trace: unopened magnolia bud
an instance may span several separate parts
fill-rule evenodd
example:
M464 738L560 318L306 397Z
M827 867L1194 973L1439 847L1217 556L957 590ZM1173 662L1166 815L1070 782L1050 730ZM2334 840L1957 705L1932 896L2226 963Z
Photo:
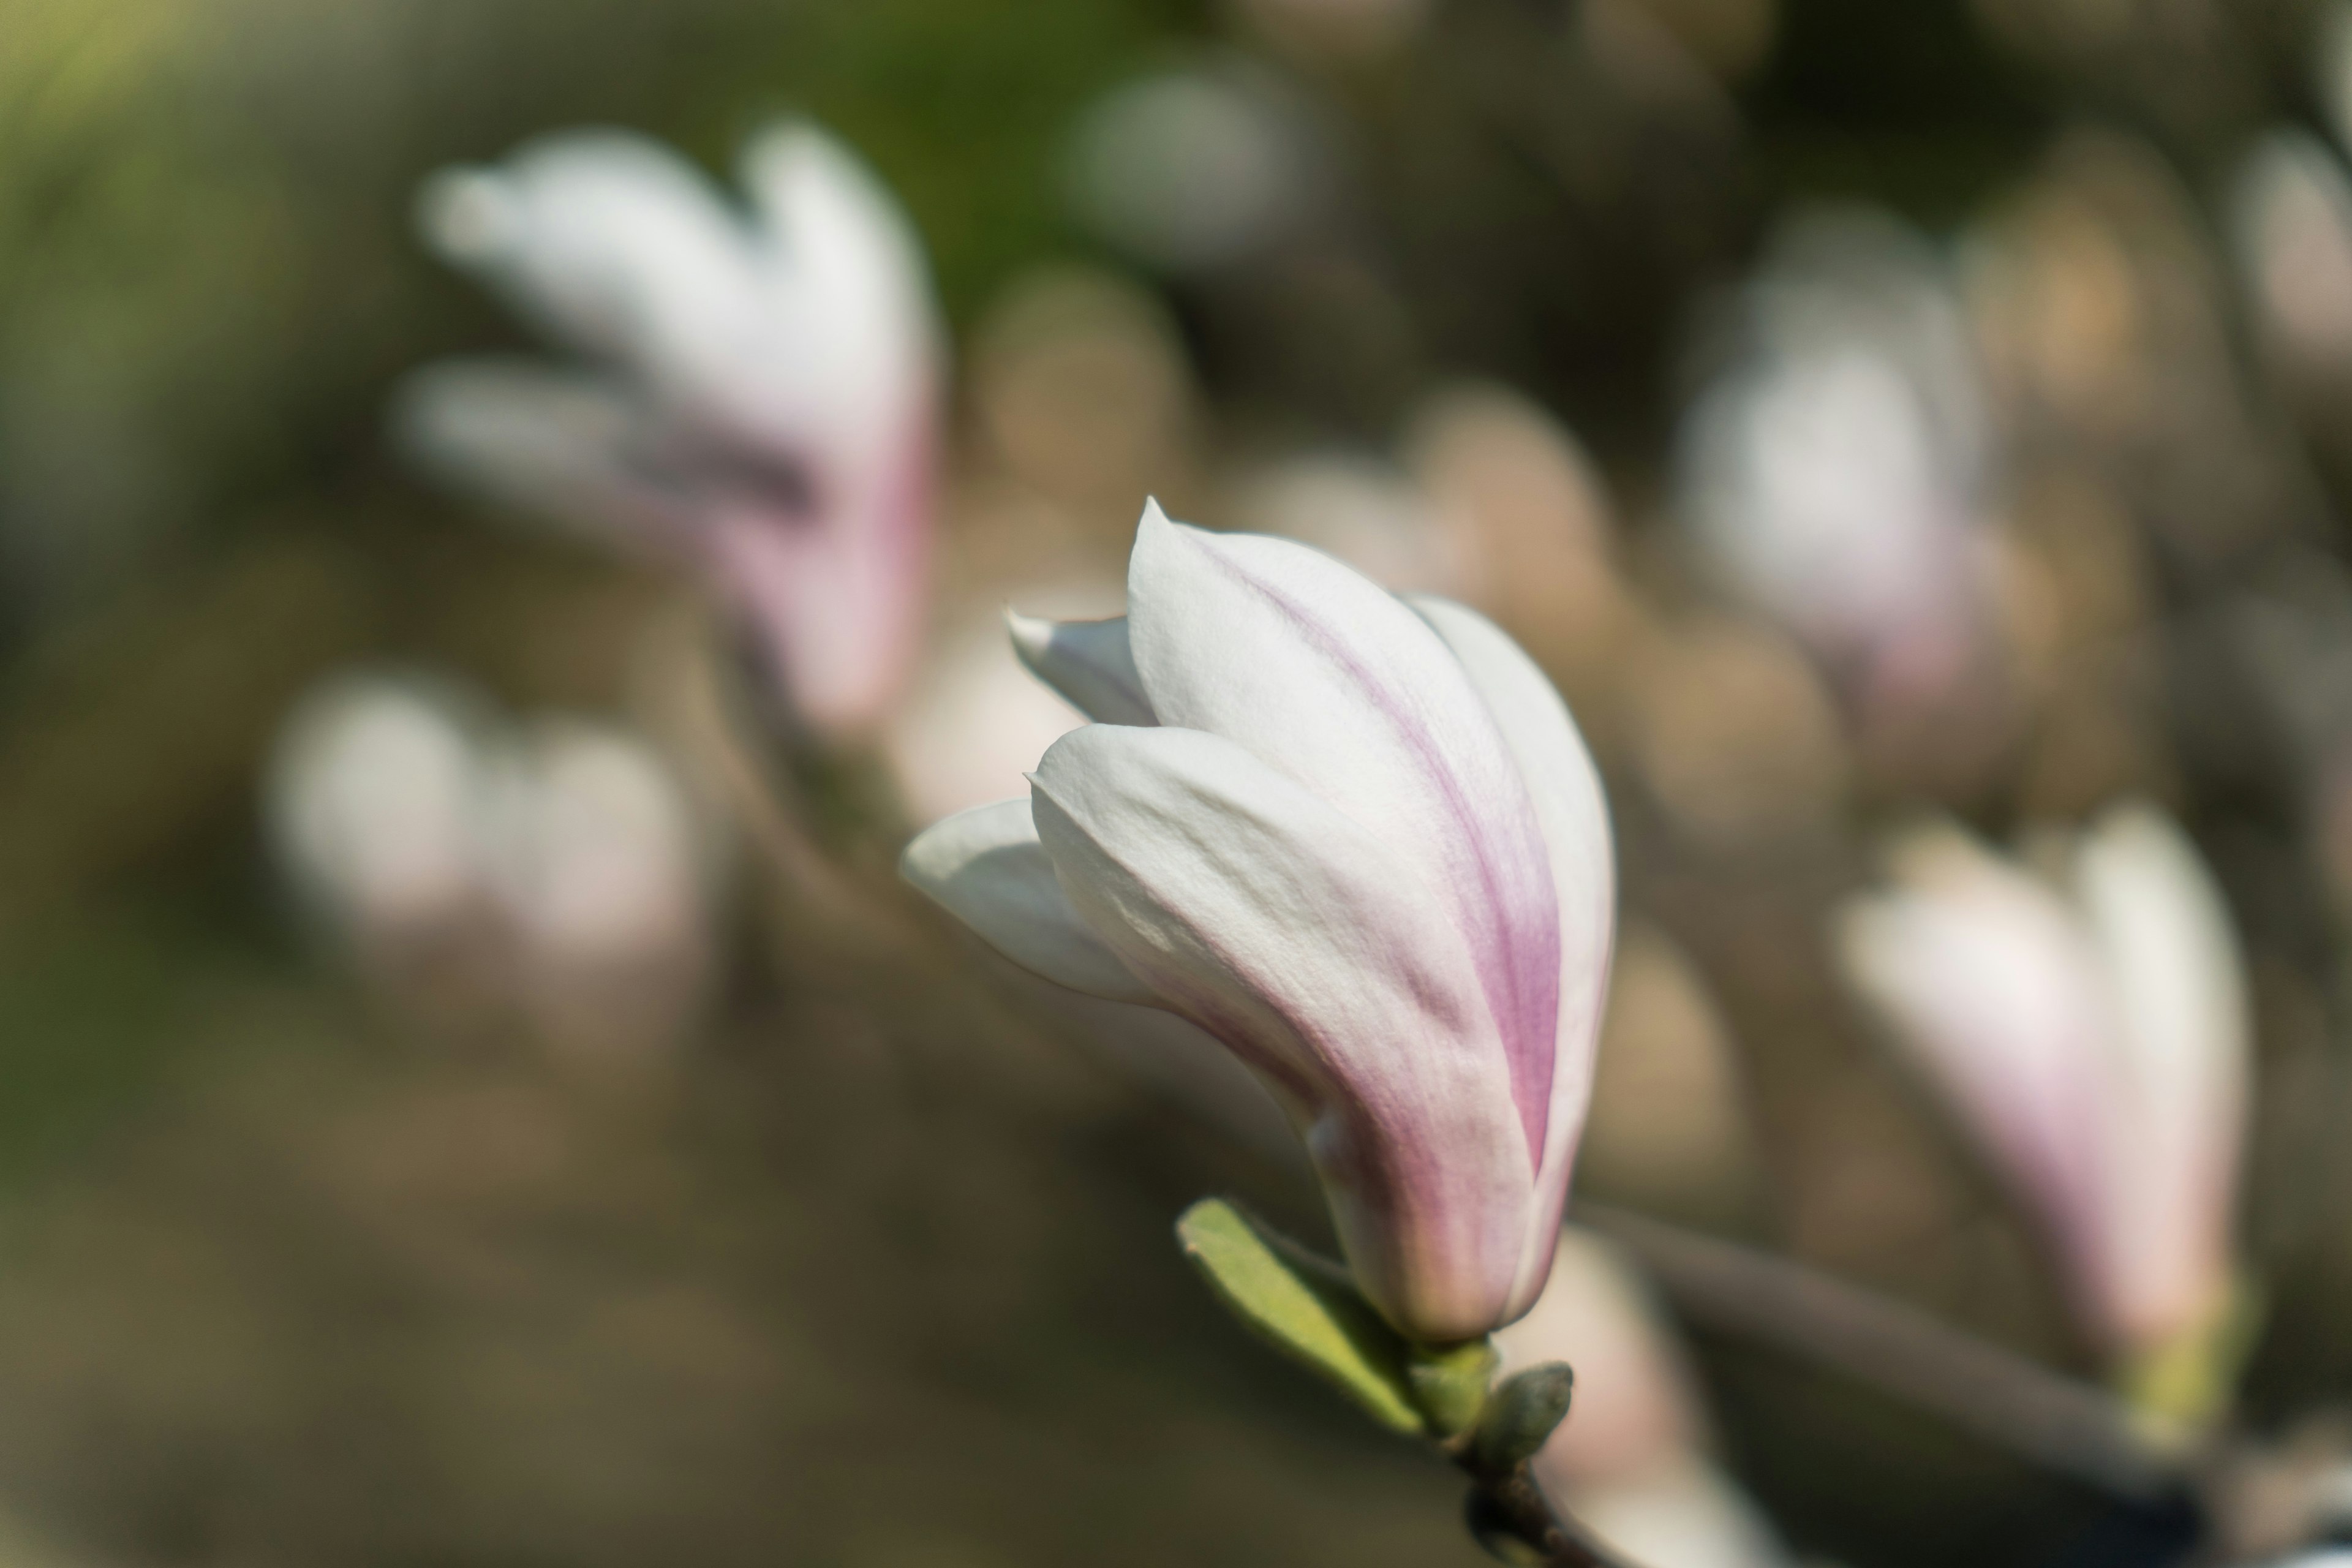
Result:
M1549 1362L1523 1371L1504 1381L1489 1397L1475 1435L1473 1456L1480 1469L1492 1473L1508 1472L1534 1457L1569 1412L1575 1381L1572 1368L1564 1362Z

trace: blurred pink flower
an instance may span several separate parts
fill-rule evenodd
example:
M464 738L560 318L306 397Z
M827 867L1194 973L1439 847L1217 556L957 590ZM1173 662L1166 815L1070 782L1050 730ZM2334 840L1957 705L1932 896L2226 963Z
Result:
M1937 700L1981 671L1994 620L1988 552L1979 529L1991 469L1988 419L1963 317L1948 277L1928 246L1891 221L1865 212L1815 215L1790 226L1741 298L1727 353L1685 421L1680 465L1681 510L1697 542L1734 589L1801 638L1864 710Z
M738 211L692 167L656 142L618 132L574 132L530 143L499 166L446 171L427 185L422 210L426 237L441 255L501 289L535 323L587 362L565 368L517 361L463 361L427 368L405 388L400 425L429 465L504 502L684 561L749 622L799 719L827 737L860 737L880 720L904 679L919 641L930 534L942 348L919 240L891 196L848 151L816 128L789 124L755 137L740 160L748 206Z
M1600 784L1566 709L1526 657L1480 616L1442 600L1402 603L1329 558L1286 540L1207 533L1147 510L1130 562L1126 620L1015 626L1024 659L1096 721L1055 742L1034 773L1032 796L957 815L919 836L906 855L907 876L1013 961L1076 991L1180 1015L1257 1072L1306 1139L1359 1284L1402 1331L1428 1342L1471 1339L1526 1312L1546 1279L1590 1084L1613 923L1613 863Z
M2050 1232L2081 1312L2114 1352L2145 1355L2207 1325L2228 1300L2232 1277L2231 1224L2247 1091L2249 1026L2240 953L2221 894L2184 834L2151 806L2115 807L2070 847L2070 886L2063 893L1948 825L1917 830L1895 846L1894 888L1857 900L1842 917L1841 951L1846 973Z

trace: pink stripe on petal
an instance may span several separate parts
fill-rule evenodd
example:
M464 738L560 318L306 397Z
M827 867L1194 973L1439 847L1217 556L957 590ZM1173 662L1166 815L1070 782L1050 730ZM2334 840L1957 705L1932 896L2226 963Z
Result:
M1307 1138L1352 1267L1370 1295L1402 1331L1431 1340L1469 1337L1498 1323L1515 1281L1532 1188L1491 1016L1465 943L1412 868L1377 837L1230 742L1196 731L1092 726L1066 736L1047 752L1034 781L1034 824L1072 903L1092 931L1172 1008L1223 1040L1309 1115Z
M1533 1305L1548 1275L1591 1089L1615 931L1615 877L1612 832L1600 777L1564 702L1538 667L1502 630L1471 610L1441 599L1418 595L1409 603L1446 641L1493 714L1528 789L1549 854L1560 919L1559 1002L1548 1129L1536 1184L1537 1200L1513 1293L1513 1314Z
M1171 522L1155 506L1146 511L1130 567L1129 638L1144 685L1160 721L1223 736L1323 799L1378 837L1433 890L1461 936L1493 1020L1530 1169L1541 1166L1549 1135L1560 990L1560 912L1544 839L1527 788L1494 721L1457 659L1412 610L1337 562L1294 542L1248 535L1217 536Z

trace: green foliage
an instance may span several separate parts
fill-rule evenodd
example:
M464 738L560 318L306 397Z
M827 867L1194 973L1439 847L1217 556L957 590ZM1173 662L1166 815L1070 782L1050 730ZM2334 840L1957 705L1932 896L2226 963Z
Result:
M1177 30L1169 19L1131 0L828 0L804 7L782 52L746 63L751 76L735 100L813 114L860 148L906 202L931 248L935 273L950 315L965 321L1018 269L1070 244L1059 182L1064 146L1072 121L1107 87L1162 58ZM709 150L721 155L748 125L715 127Z
M1221 1199L1197 1202L1180 1220L1176 1230L1186 1253L1225 1304L1269 1342L1339 1386L1384 1426L1402 1433L1422 1435L1427 1428L1406 1366L1408 1345L1362 1299L1343 1272Z

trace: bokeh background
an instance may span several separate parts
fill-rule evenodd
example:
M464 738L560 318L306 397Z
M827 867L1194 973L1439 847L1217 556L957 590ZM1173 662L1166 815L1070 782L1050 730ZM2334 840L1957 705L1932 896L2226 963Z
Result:
M2259 1062L2240 1233L2266 1303L2239 1407L2247 1432L2334 1453L2352 1379L2352 1199L2342 919L2352 907L2352 238L2329 12L2287 0L0 0L0 1548L28 1564L613 1564L1469 1563L1454 1482L1223 1321L1171 1244L1172 1216L1203 1191L1241 1190L1308 1235L1321 1223L1293 1164L1000 985L888 874L909 826L1019 785L967 760L992 728L997 605L1108 614L1142 497L1200 522L1297 533L1402 586L1455 592L1502 620L1568 692L1609 780L1624 868L1620 973L1580 1193L1796 1258L2065 1371L2089 1369L2030 1227L1840 985L1830 931L1888 826L1943 810L2000 839L2144 796L2181 819L2225 889L2251 976ZM415 193L429 174L574 124L634 127L723 174L742 138L782 113L819 120L898 192L929 248L955 353L931 663L877 755L797 783L802 822L779 829L736 762L763 755L761 726L695 685L710 641L689 584L440 490L403 455L386 416L403 375L448 353L530 348L529 331L419 242ZM638 1037L484 1008L465 978L371 973L309 910L272 838L267 779L289 712L339 671L424 668L487 709L629 724L691 779L706 847L688 1021ZM1798 587L1759 603L1717 559L1699 448L1709 392L1776 323L1769 281L1800 276L1902 332L1917 298L1969 369L1925 483L1966 519L1995 635L1906 664ZM1722 1456L1801 1555L1862 1565L2120 1561L2167 1528L1803 1359L1694 1329Z

